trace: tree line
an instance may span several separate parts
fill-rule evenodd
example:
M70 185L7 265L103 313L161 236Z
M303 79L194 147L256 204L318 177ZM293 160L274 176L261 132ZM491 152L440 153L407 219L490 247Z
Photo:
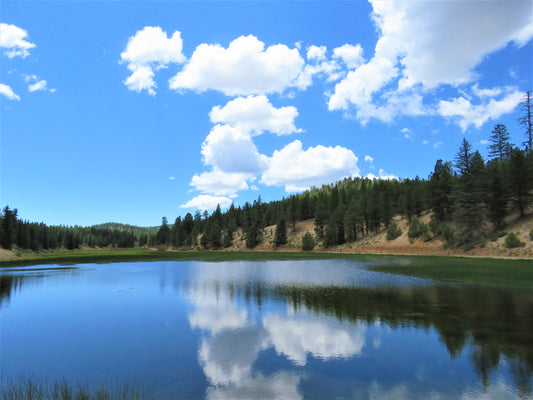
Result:
M253 248L262 243L265 227L276 225L273 246L287 244L287 232L295 229L296 222L310 219L314 219L315 233L313 240L327 247L355 241L371 233L386 229L397 228L393 216L400 215L410 223L409 237L427 239L441 238L448 246L468 248L479 244L504 228L506 217L516 211L523 217L533 200L533 156L531 151L518 149L509 140L509 134L505 125L497 123L489 140L489 157L486 161L479 151L475 151L468 140L463 140L453 161L437 160L434 169L427 179L375 180L364 178L351 178L293 195L278 201L263 203L260 197L252 203L248 202L241 207L232 206L224 213L219 207L210 215L205 211L178 217L171 226L165 218L154 240L156 244L166 244L177 248L195 246L215 249L232 246L236 230L240 228L246 247ZM418 219L426 211L431 211L431 221L426 225ZM307 236L307 248L312 247Z
M223 213L219 205L211 215L206 211L177 217L172 225L164 216L159 230L122 225L107 224L89 227L48 226L43 223L34 223L18 219L17 210L6 206L0 215L0 243L3 248L10 249L15 246L36 251L62 248L99 247L170 246L176 248L193 248L218 249L233 246L238 229L241 233L240 238L249 249L264 242L265 227L276 225L273 246L287 244L288 231L295 231L297 222L312 219L314 223L314 235L309 234L304 237L303 249L310 250L318 243L328 247L356 241L372 233L387 229L387 238L391 240L402 234L392 217L399 215L410 223L408 235L410 239L432 240L439 237L447 246L469 248L482 243L505 227L505 217L516 211L523 217L533 201L533 154L529 148L522 150L511 144L506 125L496 124L489 139L488 161L464 138L453 161L437 160L434 169L427 179L384 180L363 178L350 178L274 201L266 203L259 199L241 206L232 205ZM432 212L430 221L427 225L418 219L423 213Z

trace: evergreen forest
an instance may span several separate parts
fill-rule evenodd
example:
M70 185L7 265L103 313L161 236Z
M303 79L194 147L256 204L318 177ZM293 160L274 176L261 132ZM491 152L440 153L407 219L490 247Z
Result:
M313 219L314 223L314 235L308 234L303 239L303 248L308 251L316 245L328 247L356 241L372 233L387 229L387 239L392 240L401 233L393 219L397 215L409 222L408 238L426 241L439 239L448 247L468 250L483 243L505 228L506 217L514 213L522 217L527 214L533 201L533 154L528 148L521 150L509 141L509 134L505 125L496 124L490 137L488 159L484 159L468 140L463 140L453 160L437 160L433 170L426 179L374 180L366 178L350 178L271 202L263 202L260 197L252 203L247 202L242 206L231 205L224 213L219 206L210 214L206 211L177 217L172 224L164 216L160 228L145 228L113 223L88 227L49 226L45 224L19 220L17 210L5 205L0 216L0 246L5 249L19 248L34 250L75 249L83 247L103 247L124 248L139 246L159 246L186 249L220 249L232 246L238 230L247 248L252 249L263 242L266 227L276 225L272 246L277 247L287 243L287 232L295 229L296 222ZM432 213L428 224L422 222L419 217L426 212Z

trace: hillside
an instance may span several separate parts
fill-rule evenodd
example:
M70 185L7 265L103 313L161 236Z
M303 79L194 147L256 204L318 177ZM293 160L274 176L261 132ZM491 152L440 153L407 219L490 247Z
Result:
M340 252L370 254L413 254L436 255L456 255L490 257L500 257L533 258L533 242L529 237L529 233L533 227L533 213L523 218L519 218L515 215L509 218L506 232L514 232L525 245L524 247L509 249L505 246L505 235L493 241L488 240L483 247L479 247L466 251L459 249L445 249L441 240L436 239L426 242L419 240L410 243L407 233L409 228L408 222L399 216L393 217L402 231L402 235L396 239L389 242L386 238L386 229L382 229L377 233L371 233L360 240L352 243L347 243L326 249L318 242L313 251L328 252ZM264 241L254 249L261 251L269 250L288 251L301 251L302 236L308 231L316 238L314 230L314 222L311 218L304 221L297 222L295 232L288 226L288 243L276 248L273 243L276 226L272 225L265 228ZM241 229L235 235L234 245L226 249L232 251L242 251L247 250ZM430 213L425 213L420 219L429 224Z

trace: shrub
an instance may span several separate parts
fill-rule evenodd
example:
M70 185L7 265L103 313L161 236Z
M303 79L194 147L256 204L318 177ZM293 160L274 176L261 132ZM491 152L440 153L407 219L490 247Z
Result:
M516 235L514 232L511 232L506 236L505 241L505 246L508 248L515 248L525 246L525 243L520 241L520 240Z
M306 232L303 237L302 240L302 250L307 251L313 250L315 243L313 237L313 236L310 232Z
M420 237L424 234L428 232L428 228L426 224L418 219L419 218L414 217L411 222L408 232L408 237L413 240Z
M533 242L533 229L531 229L529 233L529 237L531 241L532 240Z
M387 232L386 239L390 241L394 240L400 236L401 236L402 232L401 228L398 226L396 222L392 222L387 230Z

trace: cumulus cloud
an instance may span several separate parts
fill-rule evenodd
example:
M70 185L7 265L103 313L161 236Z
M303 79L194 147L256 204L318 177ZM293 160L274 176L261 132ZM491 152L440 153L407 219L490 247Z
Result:
M350 69L354 69L358 67L365 61L363 55L363 50L360 44L354 45L349 44L345 44L342 46L338 47L333 50L333 58L342 60L346 67Z
M210 118L213 123L222 123L240 127L258 134L264 131L269 131L278 135L285 135L297 132L303 132L295 127L294 121L298 114L296 107L291 106L275 108L264 95L256 96L250 96L237 98L229 102L223 107L217 106L212 109L210 113Z
M366 162L373 163L374 160L373 157L369 156L370 155L365 155L364 160Z
M179 207L184 208L194 208L200 210L215 210L218 204L221 208L225 208L229 207L232 203L232 199L222 196L199 195Z
M28 36L27 31L12 24L0 23L0 48L5 49L4 54L10 58L19 57L26 58L29 54L29 50L36 47L36 45L26 40Z
M121 54L121 61L128 64L128 68L132 73L124 83L131 90L139 92L145 90L151 95L155 95L156 84L154 80L154 70L166 67L169 63L182 64L186 59L182 52L183 45L180 31L175 31L169 39L166 32L159 27L146 26L141 30L137 31L135 35L129 38L126 48Z
M225 48L219 44L201 44L195 50L189 61L182 70L170 80L170 88L180 91L185 90L193 90L199 92L203 92L207 90L216 90L230 96L257 94L282 93L285 89L297 86L296 81L305 64L297 49L290 49L285 45L279 44L270 46L265 49L265 44L252 35L240 37L234 40Z
M246 181L252 177L252 174L240 173L225 173L216 167L211 171L194 175L190 183L195 189L204 193L213 194L219 196L233 196L237 191L246 190L249 188Z
M481 101L479 104L472 104L471 100L464 97L459 97L448 100L441 100L438 105L438 114L453 121L460 126L463 132L467 130L472 125L479 129L484 124L489 120L495 120L504 114L512 111L520 102L523 97L523 93L515 89L508 89L504 96L498 100L498 99L488 97L488 91L480 93ZM492 89L491 93L501 93L501 91Z
M328 108L331 110L339 110L337 109L347 110L350 105L354 105L360 108L372 102L372 97L374 93L380 90L398 74L398 70L392 62L386 58L380 57L374 57L371 61L348 73L346 77L340 82L336 86L333 94L328 101Z
M513 41L518 45L523 45L532 37L533 20L529 2L491 2L490 6L483 2L407 2L398 0L385 2L371 0L374 13L374 21L381 32L381 36L376 46L376 55L385 57L392 61L398 57L400 62L404 68L401 86L410 86L420 83L426 87L434 87L444 83L455 85L471 81L475 76L473 69L485 56Z
M384 169L379 169L379 173L377 176L374 174L370 173L365 176L365 178L371 179L373 180L377 179L386 180L396 180L400 179L396 176L392 174L388 174Z
M263 325L270 335L270 339L279 354L284 354L297 365L304 366L307 361L307 353L311 354L316 358L326 360L334 358L347 358L356 355L360 355L365 344L365 336L366 326L357 324L353 325L346 325L333 318L325 317L319 317L297 316L285 317L277 315L268 315L263 320Z
M291 192L304 190L314 185L319 185L325 183L330 183L348 176L358 175L357 158L351 150L338 146L334 147L325 147L320 145L303 150L301 141L297 140L278 150L274 151L273 156L267 160L267 168L261 177L261 183L274 186L285 186L286 192Z
M221 171L228 173L244 173L253 174L261 172L265 167L266 157L260 154L252 140L249 131L241 127L236 127L228 125L216 125L211 131L203 143L201 152L203 157L204 164L216 167Z
M364 64L361 52L343 46L334 50L334 58L342 59L349 68L346 54L353 54L353 69L336 86L328 101L328 109L333 110L344 110L347 116L354 115L363 125L373 118L389 123L396 117L402 115L418 116L432 113L423 104L423 96L430 90L442 85L460 86L478 79L474 68L483 61L484 57L512 42L517 46L522 46L533 37L533 20L529 2L491 3L490 8L483 2L407 2L396 0L387 2L372 0L373 12L372 17L380 34L372 59ZM472 86L473 94L480 98L492 98L500 93ZM443 112L449 114L455 112L452 105L443 104ZM486 120L493 117L477 115L476 121ZM476 114L485 111L483 107L467 113ZM462 125L469 125L466 117Z
M16 94L14 93L13 89L9 86L5 84L0 83L0 95L2 95L6 97L11 100L20 100L20 97Z
M325 61L326 59L326 52L327 48L324 46L319 46L311 45L307 50L307 60Z

